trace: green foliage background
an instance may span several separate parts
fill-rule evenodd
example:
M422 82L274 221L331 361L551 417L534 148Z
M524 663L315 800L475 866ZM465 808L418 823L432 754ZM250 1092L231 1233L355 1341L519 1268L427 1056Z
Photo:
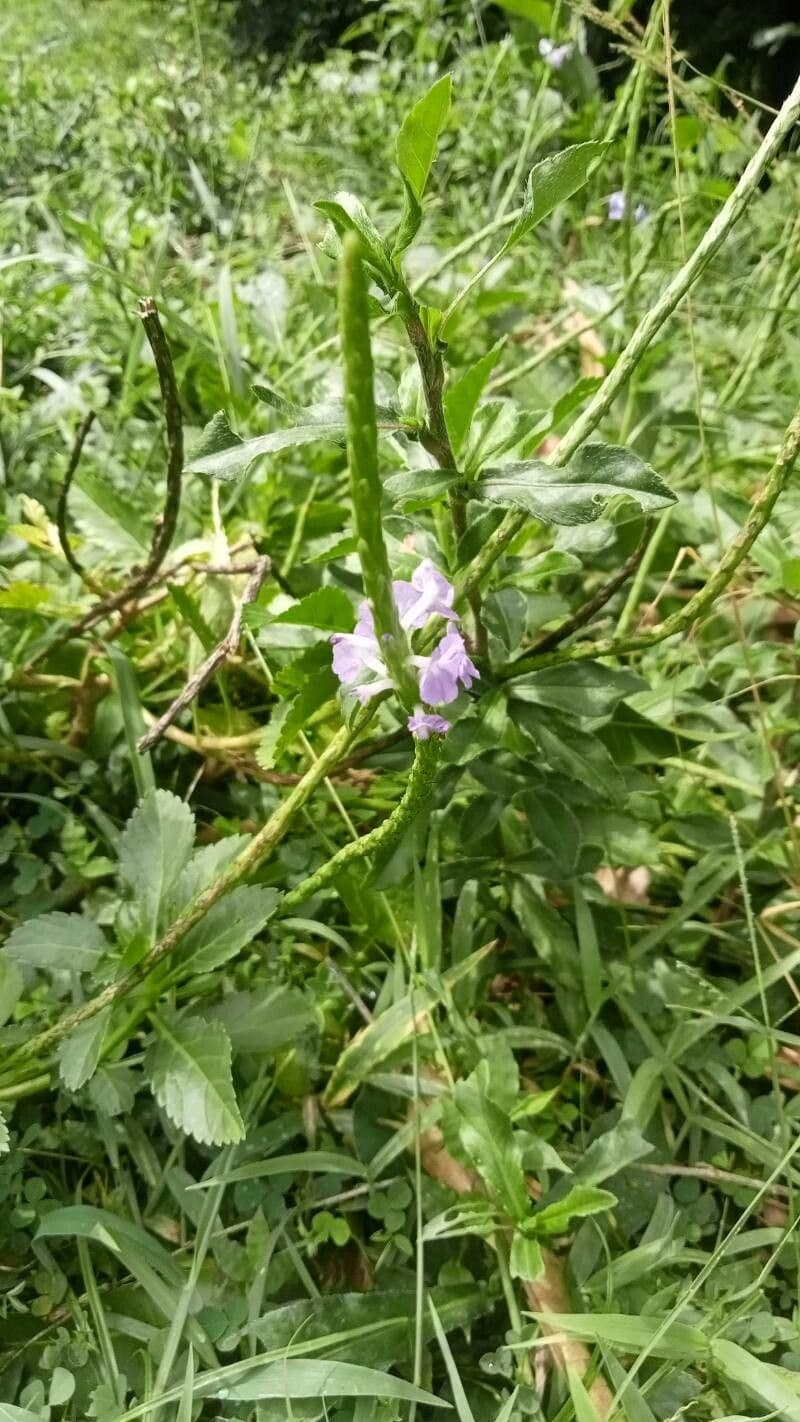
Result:
M485 586L481 699L462 698L422 815L404 814L412 753L399 716L386 702L350 762L342 755L255 872L122 1000L27 1058L29 1044L139 963L156 937L286 803L299 777L334 750L342 723L327 638L351 624L360 588L341 423L303 444L286 431L342 400L335 261L318 200L353 190L385 236L404 210L394 137L410 108L449 67L454 94L405 274L436 322L505 237L531 165L566 146L603 138L621 94L601 89L578 13L538 3L510 38L481 35L479 7L454 17L429 0L384 7L353 50L270 77L234 56L227 14L208 5L34 4L4 15L2 256L2 476L0 909L9 938L0 956L0 1307L0 1418L240 1417L321 1416L328 1363L327 1411L362 1422L453 1403L462 1422L513 1415L592 1422L608 1408L594 1375L622 1393L616 1414L631 1419L800 1417L797 1222L797 732L798 496L793 484L724 596L688 632L626 658L579 661L507 681L507 663L574 617L649 537L648 553L592 619L591 636L636 635L687 604L745 520L796 406L800 355L796 137L677 316L661 330L599 433L654 467L678 498L648 526L636 501L612 497L581 524L531 518ZM766 122L757 107L679 66L673 124L663 65L641 90L641 125L626 124L590 179L495 265L446 325L449 391L491 351L481 403L458 451L462 471L484 480L569 430L645 313L728 197ZM372 325L378 405L392 411L381 447L384 534L395 573L406 577L422 555L464 566L487 546L503 510L471 498L465 538L454 547L444 499L417 495L430 461L417 437L423 402L402 324L375 304ZM66 566L54 522L75 429L89 407L97 411L69 497L68 530L90 581L115 589L144 557L164 499L163 409L136 302L155 293L174 360L189 456L169 575L131 620L47 647L95 596ZM134 745L226 631L245 580L202 570L268 553L274 569L248 613L240 651L147 758ZM584 1385L548 1359L534 1286L545 1249L558 1262L561 1326L586 1343ZM216 411L240 437L281 436L229 483L193 471ZM436 1129L475 1193L460 1198L432 1167L414 1112ZM326 879L332 856L394 817L389 846ZM628 176L649 217L639 225L608 221L608 200ZM557 73L537 55L543 24L578 48Z

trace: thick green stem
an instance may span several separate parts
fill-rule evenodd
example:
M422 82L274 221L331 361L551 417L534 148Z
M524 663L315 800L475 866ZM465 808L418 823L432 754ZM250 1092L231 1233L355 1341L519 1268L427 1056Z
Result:
M639 323L615 365L583 412L563 438L550 460L554 467L563 467L605 417L651 343L721 246L753 197L765 172L800 116L800 77L784 103L758 149L745 168L737 184L691 255ZM463 598L480 585L497 560L525 525L527 514L512 509L458 582L458 592Z
M762 489L752 505L749 517L702 588L681 608L654 628L630 637L614 637L557 651L529 661L526 670L588 658L625 655L648 648L687 629L707 612L729 585L738 568L767 524L778 499L785 488L800 449L800 409L798 409L786 432L780 451Z
M383 658L402 702L410 711L418 698L416 682L409 664L409 651L393 598L391 572L383 535L381 503L382 490L379 472L377 428L374 394L374 372L370 339L368 293L360 240L353 233L344 241L339 284L339 302L347 427L347 447L353 510L364 589L373 612L375 627Z

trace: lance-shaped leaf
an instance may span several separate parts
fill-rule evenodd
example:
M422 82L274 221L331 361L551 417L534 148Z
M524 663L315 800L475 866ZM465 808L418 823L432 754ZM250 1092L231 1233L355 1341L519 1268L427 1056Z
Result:
M444 396L444 410L449 436L456 455L460 454L468 435L472 419L483 391L493 371L505 343L505 338L493 347L449 385Z
M514 462L499 468L486 470L472 488L476 498L500 505L517 507L545 522L569 526L587 523L599 517L606 500L617 495L628 495L646 512L658 512L675 502L675 496L657 472L635 453L622 447L600 444L583 445L564 468L557 468L541 460Z
M593 164L607 148L606 142L589 141L569 147L549 156L536 164L529 174L522 211L510 231L501 249L501 254L508 252L559 205L586 183Z
M287 1359L256 1368L240 1381L226 1384L217 1391L209 1394L233 1401L253 1401L274 1398L333 1398L340 1397L393 1399L434 1407L449 1407L448 1403L409 1383L385 1372L350 1363L312 1359Z
M108 945L98 924L82 915L53 912L22 923L9 936L3 946L3 951L14 961L44 970L80 972L91 970Z
M439 135L449 112L451 101L452 82L449 74L437 80L429 90L413 107L404 120L398 133L396 143L397 162L401 173L408 182L416 198L422 197L435 156Z
M231 1043L225 1030L219 1022L210 1022L197 1018L178 1018L173 1016L156 1019L157 1038L145 1057L145 1070L157 1101L176 1126L202 1143L220 1145L241 1140L244 1135L244 1127L235 1096L231 1073Z

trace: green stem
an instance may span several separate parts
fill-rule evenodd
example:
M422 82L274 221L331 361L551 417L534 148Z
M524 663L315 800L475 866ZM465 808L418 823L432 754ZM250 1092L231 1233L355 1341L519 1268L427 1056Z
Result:
M706 613L728 586L743 560L768 522L776 503L787 483L800 449L800 407L788 428L779 453L760 493L752 505L749 517L702 588L680 609L651 630L629 637L615 637L554 652L536 660L536 667L550 666L587 658L623 655L648 648L687 629Z
M561 442L549 461L555 467L563 467L602 421L655 337L719 249L753 197L765 172L800 116L800 77L784 103L758 149L746 166L737 184L691 255L639 323L612 370ZM462 599L480 585L497 560L526 523L527 514L511 509L459 581L458 591Z

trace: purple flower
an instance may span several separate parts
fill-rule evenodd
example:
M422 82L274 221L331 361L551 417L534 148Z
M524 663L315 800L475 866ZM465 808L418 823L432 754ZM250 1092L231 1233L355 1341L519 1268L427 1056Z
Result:
M479 678L479 672L470 659L462 636L457 630L449 630L428 659L421 659L420 692L424 701L432 706L450 703L457 697L459 681L467 690L471 687L473 679Z
M625 193L621 190L617 190L611 194L608 200L608 217L610 221L620 221L624 219L626 214L626 204ZM647 216L647 207L639 201L633 211L634 222L641 223Z
M359 618L352 634L334 634L331 639L333 650L332 664L334 672L342 684L353 688L354 695L364 703L380 691L389 689L392 684L381 656L378 642L375 633L372 611L367 601L362 601L359 607ZM371 679L369 673L375 674Z
M544 37L539 40L538 46L540 55L548 66L555 70L560 70L573 53L573 46L570 42L559 45L554 44L549 38Z
M451 723L444 718L435 714L424 712L419 708L407 721L407 728L416 739L426 741L434 734L446 734L451 728Z
M439 615L456 622L459 618L453 610L454 588L435 567L430 559L424 559L414 571L410 582L398 580L393 582L393 595L400 617L401 625L406 632L424 627L431 616Z

